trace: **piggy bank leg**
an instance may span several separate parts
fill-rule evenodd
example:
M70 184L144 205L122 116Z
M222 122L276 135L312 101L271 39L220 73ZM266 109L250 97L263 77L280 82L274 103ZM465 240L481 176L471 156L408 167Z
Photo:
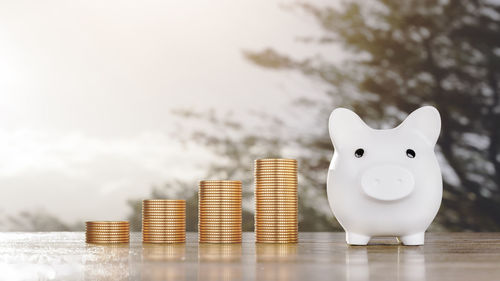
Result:
M424 244L424 240L425 232L419 232L421 233L410 234L412 235L407 235L399 237L399 240L405 245L422 245Z
M350 232L346 232L346 240L347 244L354 245L367 245L371 237L369 236L359 234Z

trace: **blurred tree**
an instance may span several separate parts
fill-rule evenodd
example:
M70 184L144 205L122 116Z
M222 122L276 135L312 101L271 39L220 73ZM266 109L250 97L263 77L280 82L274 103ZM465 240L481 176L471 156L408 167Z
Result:
M347 1L339 7L319 7L304 3L291 7L306 12L317 21L324 34L318 38L301 38L305 44L333 45L342 47L344 60L339 63L332 63L318 55L301 60L272 49L244 52L245 56L254 63L266 69L295 71L326 85L328 89L325 93L314 93L296 101L299 116L314 115L318 124L324 123L325 127L317 131L312 128L293 134L289 123L274 116L264 116L260 127L243 126L231 116L218 117L214 112L198 113L189 110L176 112L184 118L209 123L179 139L184 142L200 144L214 152L215 161L202 169L207 170L206 179L242 179L244 186L245 231L253 228L252 214L253 210L252 164L254 159L268 157L293 157L299 159L299 223L301 231L341 230L330 212L326 199L325 180L333 149L327 131L326 121L332 109L337 106L351 107L374 127L396 125L410 112L425 104L435 105L442 114L442 130L437 149L443 171L445 188L442 207L431 229L486 231L500 230L500 56L500 8L498 4L482 1L373 0L369 1ZM153 197L169 198L178 185L184 188L183 198L188 198L188 220L196 221L197 190L196 183L172 182L161 188L154 188ZM131 216L140 230L140 201L130 201L135 211ZM187 228L194 231L197 226L193 225Z
M18 214L14 215L7 215L3 216L4 218L0 223L0 227L5 231L73 231L81 231L85 229L83 223L79 223L72 225L64 223L60 219L55 216L50 214L43 210L38 210L33 212L23 211Z
M296 138L284 137L284 124L278 117L257 114L253 114L266 122L254 122L258 124L266 124L253 126L246 124L245 129L230 112L224 116L218 116L213 110L201 113L188 110L178 110L173 113L181 117L184 124L190 119L202 129L188 131L185 135L178 131L171 135L183 143L200 145L212 151L214 159L210 164L200 168L207 172L203 179L237 179L242 181L243 187L243 231L252 231L254 206L253 195L253 163L255 159L269 157L289 157L294 154L290 148L291 144L297 142ZM301 192L299 203L299 210L300 230L305 231L333 230L334 220L328 210L319 211L315 206L319 200L320 206L327 207L326 196L319 197L312 192ZM173 180L160 187L154 187L150 198L185 198L187 202L187 231L197 231L198 182ZM133 210L129 218L133 230L141 230L141 200L130 200L129 204ZM300 173L299 186L308 186L310 174ZM325 178L324 171L321 171L321 178Z
M435 1L423 0L400 1L394 0L352 1L343 3L340 8L319 7L303 3L297 6L316 19L324 34L319 38L308 38L305 42L321 44L340 44L347 53L347 59L340 64L333 64L318 56L299 60L271 49L245 53L250 60L263 67L279 70L295 70L326 83L330 89L327 94L330 102L318 101L318 94L308 97L309 101L322 115L322 120L327 120L327 113L336 106L349 106L372 123L382 120L400 121L408 113L424 104L433 104L440 110L442 117L442 128L438 150L444 163L445 189L442 208L434 225L451 230L491 231L500 229L500 8L499 2L454 0ZM317 158L301 159L302 168L307 175L318 169L324 172L330 160L319 155L329 155L330 141L326 134L318 138L304 138L300 140L304 149L318 149ZM318 182L315 186L323 186L324 182Z

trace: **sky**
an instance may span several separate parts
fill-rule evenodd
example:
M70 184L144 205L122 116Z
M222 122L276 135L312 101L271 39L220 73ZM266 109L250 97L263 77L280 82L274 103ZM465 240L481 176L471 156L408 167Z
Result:
M298 37L319 35L320 30L314 20L301 12L286 9L290 2L262 0L244 1L157 1L151 0L71 1L61 0L39 1L14 1L0 0L0 216L14 215L22 210L47 212L69 223L86 220L125 219L130 212L126 199L148 197L152 187L174 178L195 179L204 176L203 165L213 158L203 147L184 146L170 135L184 128L182 121L170 114L173 109L215 110L243 116L253 110L275 113L285 112L295 97L322 90L321 86L293 72L276 72L260 68L244 58L243 50L260 50L271 47L299 58L318 53L332 60L342 56L339 51L300 43ZM322 5L326 1L311 1Z

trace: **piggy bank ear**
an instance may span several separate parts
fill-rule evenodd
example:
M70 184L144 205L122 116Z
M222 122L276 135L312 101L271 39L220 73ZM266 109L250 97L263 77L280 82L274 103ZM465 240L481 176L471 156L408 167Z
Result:
M435 107L429 106L425 106L416 110L409 115L403 122L400 126L403 130L413 131L421 135L428 141L431 146L435 145L439 136L441 127L441 120L440 115L438 111Z
M337 149L343 147L343 146L353 142L354 140L359 139L361 131L369 129L369 128L362 120L357 114L350 110L345 108L336 108L331 114L329 120L329 131L331 139L335 148Z

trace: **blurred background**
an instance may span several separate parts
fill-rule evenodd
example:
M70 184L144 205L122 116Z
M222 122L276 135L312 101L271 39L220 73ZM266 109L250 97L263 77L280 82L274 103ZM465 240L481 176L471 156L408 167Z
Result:
M500 3L496 1L425 0L403 1L309 1L301 2L258 0L248 1L161 1L157 0L89 1L12 1L0 0L0 231L50 231L83 230L85 220L130 219L134 230L140 230L141 199L150 198L185 198L188 202L188 230L195 231L197 226L197 184L200 179L241 179L244 185L244 230L253 230L253 161L258 158L273 157L297 158L299 162L299 199L300 231L341 231L327 204L325 180L333 149L327 131L327 119L332 109L341 106L353 109L376 129L394 127L410 112L425 104L435 105L442 114L442 132L436 149L444 178L443 203L430 231L500 231Z

